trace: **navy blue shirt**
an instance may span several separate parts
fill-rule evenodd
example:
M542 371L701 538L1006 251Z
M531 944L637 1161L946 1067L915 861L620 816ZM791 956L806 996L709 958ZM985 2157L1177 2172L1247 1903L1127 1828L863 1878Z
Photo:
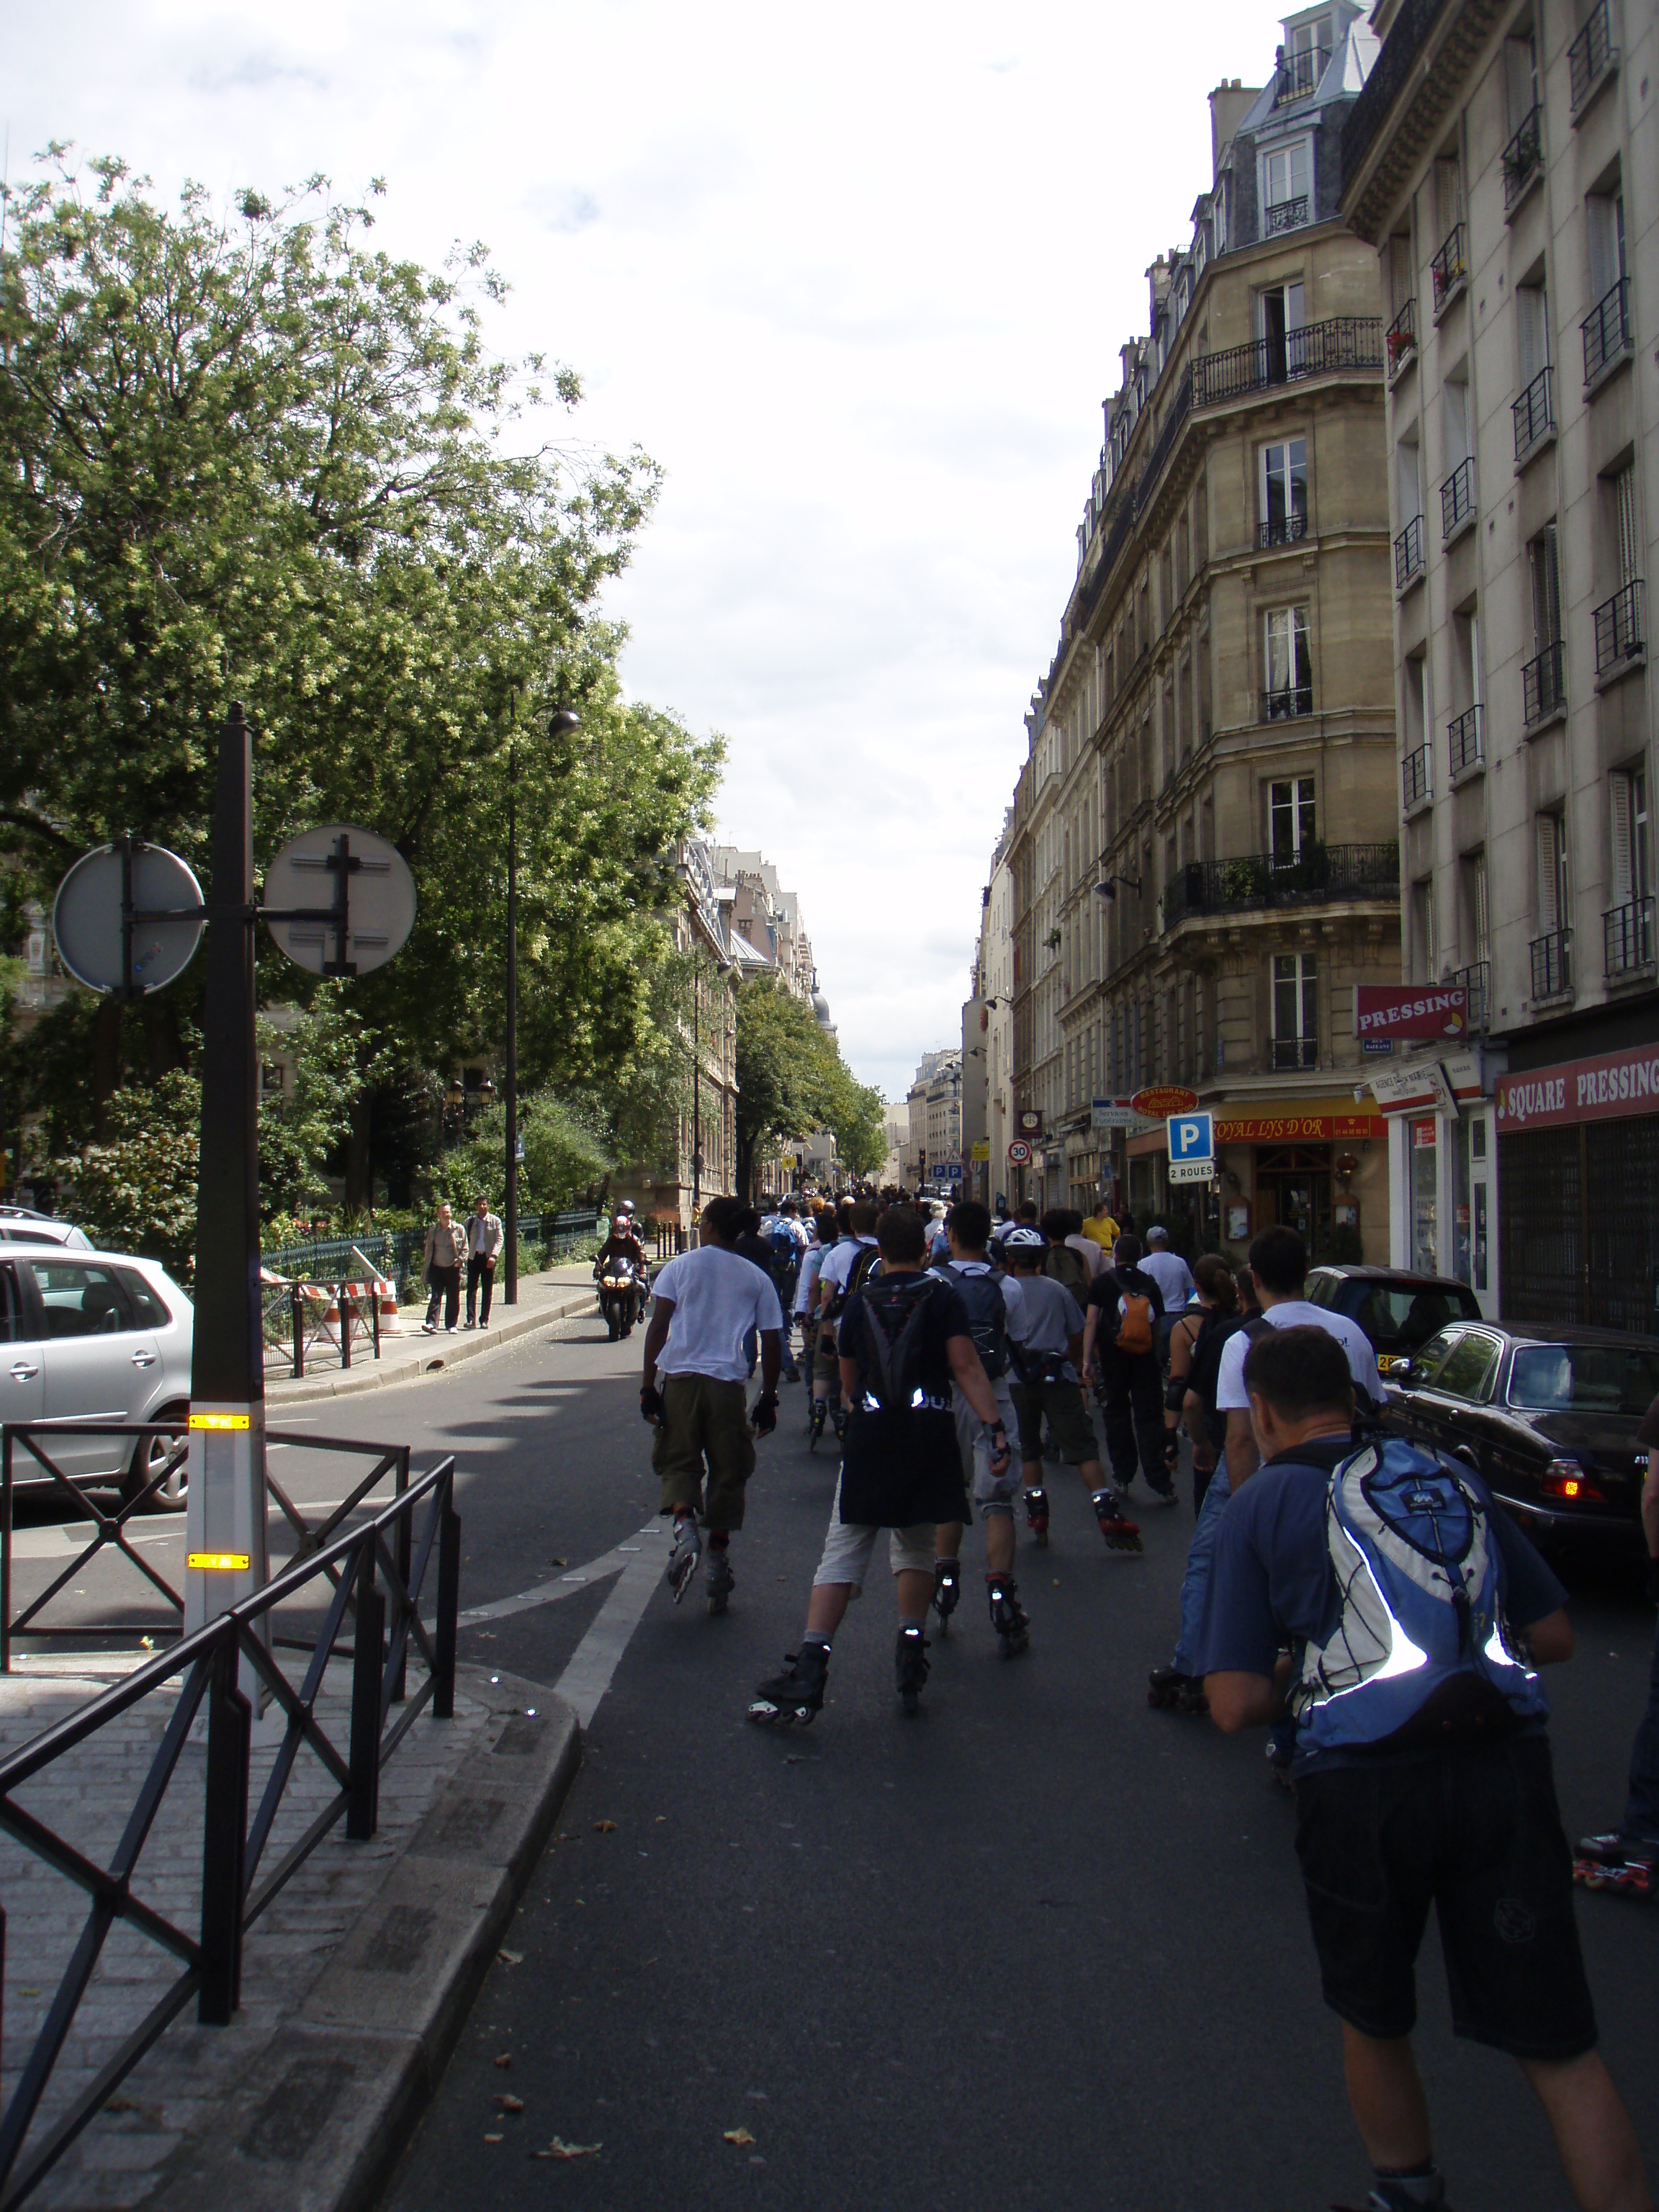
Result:
M1197 1673L1241 1672L1271 1677L1282 1646L1327 1642L1340 1613L1340 1598L1327 1541L1326 1509L1330 1474L1355 1448L1346 1435L1312 1439L1264 1463L1230 1501L1220 1518L1197 1650ZM1473 1474L1461 1474L1486 1511L1507 1617L1522 1630L1565 1605L1568 1595L1540 1556ZM1364 1752L1317 1754L1321 1767L1377 1759L1382 1753ZM1314 1754L1301 1754L1297 1766L1311 1765Z

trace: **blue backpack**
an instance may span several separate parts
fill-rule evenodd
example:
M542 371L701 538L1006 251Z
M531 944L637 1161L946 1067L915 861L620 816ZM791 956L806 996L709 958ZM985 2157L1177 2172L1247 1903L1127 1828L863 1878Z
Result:
M1333 1471L1327 1500L1327 1542L1341 1600L1337 1625L1324 1644L1308 1643L1290 1702L1299 1746L1326 1750L1497 1735L1548 1711L1539 1678L1518 1654L1503 1610L1498 1557L1483 1498L1455 1464L1395 1437L1352 1453Z

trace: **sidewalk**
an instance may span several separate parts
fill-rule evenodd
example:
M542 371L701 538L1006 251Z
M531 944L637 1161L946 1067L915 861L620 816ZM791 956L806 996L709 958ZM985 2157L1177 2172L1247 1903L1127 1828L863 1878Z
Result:
M347 1370L332 1363L308 1370L301 1380L278 1380L280 1365L268 1375L264 1390L267 1407L277 1407L384 1388L430 1373L444 1371L545 1325L597 1311L591 1261L581 1261L519 1279L517 1306L505 1307L497 1296L488 1329L428 1335L421 1329L422 1308L412 1306L404 1311L400 1333L381 1335L381 1358L376 1362L371 1348L354 1343L352 1368Z

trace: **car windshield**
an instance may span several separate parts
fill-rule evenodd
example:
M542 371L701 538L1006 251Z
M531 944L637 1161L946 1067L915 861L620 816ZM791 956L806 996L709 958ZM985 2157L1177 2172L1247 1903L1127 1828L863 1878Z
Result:
M1354 1316L1377 1352L1392 1354L1410 1353L1452 1322L1480 1318L1479 1304L1472 1293L1460 1286L1377 1283L1368 1285L1363 1300L1354 1310Z
M1559 1344L1520 1346L1515 1351L1509 1393L1510 1404L1531 1410L1594 1412L1640 1418L1659 1395L1659 1346Z

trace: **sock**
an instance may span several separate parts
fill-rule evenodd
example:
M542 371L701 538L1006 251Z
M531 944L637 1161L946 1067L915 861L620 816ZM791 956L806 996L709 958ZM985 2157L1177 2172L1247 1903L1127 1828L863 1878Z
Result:
M804 1632L801 1640L803 1648L812 1645L820 1646L827 1657L832 1650L832 1644L830 1638L821 1633L810 1631Z
M1407 2169L1374 2167L1375 2178L1389 2193L1411 2203L1431 2209L1443 2204L1443 2179L1431 2158Z
M723 1550L727 1549L729 1543L729 1532L710 1530L708 1534L708 1540L710 1547Z
M927 1625L926 1614L918 1618L901 1617L900 1625L901 1631L914 1629L920 1632L924 1632Z

